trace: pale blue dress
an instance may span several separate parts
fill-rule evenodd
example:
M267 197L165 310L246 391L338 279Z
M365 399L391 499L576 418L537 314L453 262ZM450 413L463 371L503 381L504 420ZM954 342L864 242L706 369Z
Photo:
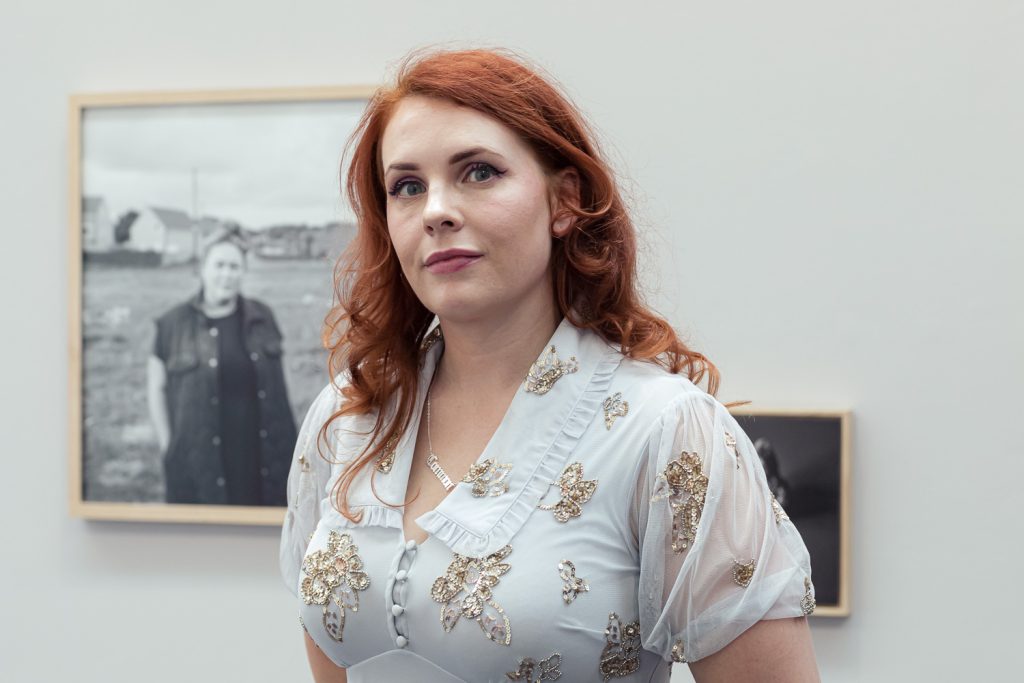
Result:
M392 453L354 482L349 499L364 515L356 525L333 508L329 494L341 468L318 455L317 432L341 400L333 384L326 387L311 407L301 429L289 479L280 558L284 580L297 597L301 623L323 652L347 671L349 683L413 680L427 683L501 681L669 681L671 662L694 661L719 650L759 620L808 615L814 604L809 557L799 533L770 494L755 448L726 409L683 376L671 374L652 363L630 360L594 333L562 321L477 462L481 464L434 509L415 520L431 535L420 545L404 538L401 510L386 506L370 489L370 473L380 499L394 504L403 502L425 391L444 345L437 328L424 349L415 415ZM374 416L339 418L328 429L336 460L359 454Z

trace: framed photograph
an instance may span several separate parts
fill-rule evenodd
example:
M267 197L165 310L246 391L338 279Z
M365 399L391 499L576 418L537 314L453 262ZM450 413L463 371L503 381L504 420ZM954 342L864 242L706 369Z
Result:
M342 153L372 93L371 87L73 95L70 99L70 508L72 515L92 519L280 525L283 518L286 480L298 427L310 404L327 380L326 353L321 344L322 323L331 303L333 262L354 234L354 220L341 199Z
M814 616L849 617L850 549L850 412L761 410L738 407L731 411L754 444L765 470L769 486L785 512L796 526L809 550L817 606Z

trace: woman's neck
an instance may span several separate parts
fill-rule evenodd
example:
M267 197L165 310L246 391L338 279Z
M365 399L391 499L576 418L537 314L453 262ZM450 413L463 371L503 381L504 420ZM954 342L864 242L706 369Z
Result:
M225 301L215 302L210 301L203 296L201 305L203 312L208 318L222 318L230 315L236 310L238 297L236 296Z
M474 395L491 390L516 386L524 380L530 366L535 362L561 321L561 314L552 302L546 311L523 307L484 319L455 322L441 318L441 325L444 338L444 352L433 384L434 390L452 390L458 393Z

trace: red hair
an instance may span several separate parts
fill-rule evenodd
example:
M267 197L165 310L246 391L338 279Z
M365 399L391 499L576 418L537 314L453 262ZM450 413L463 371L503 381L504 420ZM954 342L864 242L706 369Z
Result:
M348 507L348 491L356 476L386 451L408 427L415 409L422 343L433 315L418 299L404 277L389 237L380 143L387 124L399 101L411 95L436 98L479 111L504 124L530 146L549 174L572 166L579 174L579 203L562 208L574 215L575 225L563 238L553 239L550 269L557 306L574 326L590 329L620 347L624 356L656 362L672 373L684 372L695 384L706 378L709 394L716 395L720 376L713 363L701 354L686 347L668 322L644 306L636 282L636 233L608 164L604 161L579 110L545 78L514 55L488 49L414 54L402 62L393 85L376 91L350 140L351 160L345 187L358 223L357 235L335 267L335 305L327 318L324 336L332 376L344 372L343 404L320 429L320 439L327 443L327 427L338 417L375 412L377 416L367 446L347 464L332 493L337 510L354 522L361 518ZM394 411L383 410L395 398Z

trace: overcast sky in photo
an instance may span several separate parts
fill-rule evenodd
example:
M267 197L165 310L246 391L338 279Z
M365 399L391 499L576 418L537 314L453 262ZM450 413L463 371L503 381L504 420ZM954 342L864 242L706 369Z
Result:
M83 117L82 152L83 194L105 198L113 222L126 210L154 206L177 209L192 213L192 174L196 169L198 214L240 222L245 228L259 229L282 223L322 224L333 221L353 221L350 209L342 202L339 186L339 165L345 144L365 106L364 100L338 101L111 107L88 107Z

